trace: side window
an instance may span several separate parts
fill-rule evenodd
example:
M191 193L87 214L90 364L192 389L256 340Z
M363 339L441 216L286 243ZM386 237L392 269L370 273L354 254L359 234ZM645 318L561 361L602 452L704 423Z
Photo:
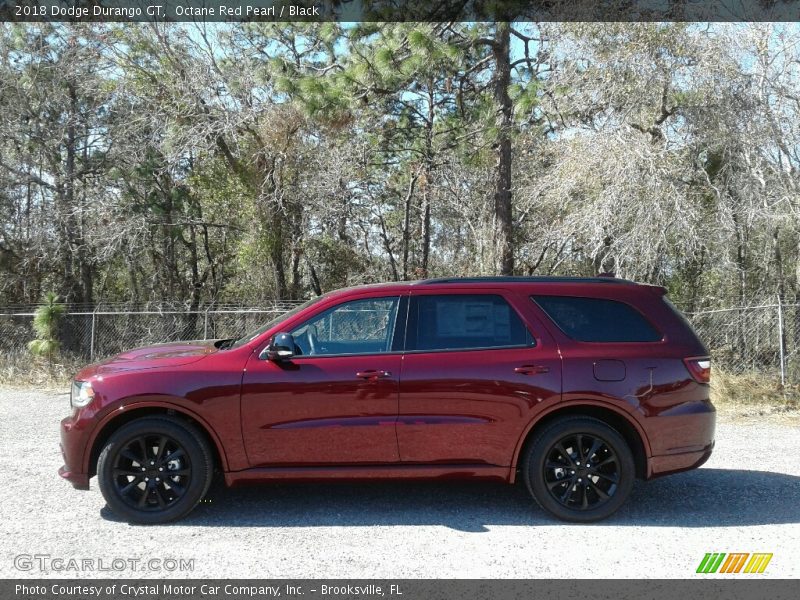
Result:
M391 351L398 301L397 296L389 298L371 298L346 302L328 310L297 327L291 332L302 355L372 354Z
M518 315L502 296L484 294L480 295L422 295L413 297L409 315L408 350L455 350L528 346L533 345L533 338Z
M626 303L605 299L578 297L546 296L533 296L532 298L564 333L574 340L588 342L651 342L660 341L663 336L635 309Z

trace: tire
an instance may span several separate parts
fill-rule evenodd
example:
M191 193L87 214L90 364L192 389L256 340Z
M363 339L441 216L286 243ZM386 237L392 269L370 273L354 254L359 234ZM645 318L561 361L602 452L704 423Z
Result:
M145 417L126 424L112 434L100 453L97 470L99 487L110 509L121 518L131 523L144 524L160 524L185 517L204 497L212 481L214 469L211 451L203 434L190 424L167 417Z
M592 522L607 518L622 506L631 492L635 476L635 466L631 450L622 436L607 424L597 419L586 417L566 417L552 423L534 437L523 458L522 471L524 482L532 496L543 509L559 519L572 522Z

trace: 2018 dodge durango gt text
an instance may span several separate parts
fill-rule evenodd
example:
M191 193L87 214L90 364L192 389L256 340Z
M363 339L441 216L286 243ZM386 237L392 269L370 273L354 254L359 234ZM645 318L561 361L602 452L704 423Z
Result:
M221 472L227 485L274 480L318 480L350 478L481 478L523 483L540 506L561 520L592 521L608 517L624 503L636 478L648 479L701 466L714 447L715 410L709 399L710 360L706 349L660 288L613 278L501 278L446 279L355 287L322 295L240 339L162 344L129 351L78 372L71 390L72 414L61 422L63 465L59 474L79 489L88 489L93 474L110 508L129 522L160 523L186 516L206 494L215 471Z

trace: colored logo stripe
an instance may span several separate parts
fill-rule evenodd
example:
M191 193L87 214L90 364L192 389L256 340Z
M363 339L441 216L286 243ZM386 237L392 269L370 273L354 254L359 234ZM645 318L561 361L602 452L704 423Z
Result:
M744 571L746 573L763 573L770 561L773 555L772 553L753 554Z
M730 553L723 564L720 571L722 573L739 573L741 570L749 554L747 553Z
M752 554L746 553L706 553L697 568L696 573L741 573L744 566L744 573L763 573L774 555L771 553L756 553Z
M725 556L725 553L706 553L703 559L697 569L696 573L716 573Z

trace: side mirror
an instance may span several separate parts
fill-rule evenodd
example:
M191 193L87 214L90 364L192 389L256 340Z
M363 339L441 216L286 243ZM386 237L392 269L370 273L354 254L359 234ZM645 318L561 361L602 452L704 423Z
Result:
M273 361L278 361L290 359L296 354L295 350L296 346L292 335L288 333L277 333L271 340L268 346L261 353L260 358Z

